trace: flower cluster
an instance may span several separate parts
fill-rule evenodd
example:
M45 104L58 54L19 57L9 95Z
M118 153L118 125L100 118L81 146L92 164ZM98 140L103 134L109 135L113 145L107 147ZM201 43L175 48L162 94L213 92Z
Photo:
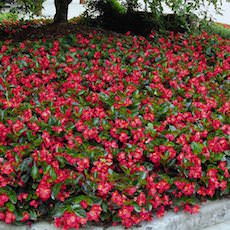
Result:
M52 40L27 41L15 43L11 39L0 43L0 219L8 224L16 222L30 222L46 217L54 218L55 225L64 229L78 228L89 222L97 222L121 224L128 228L143 221L149 221L155 217L162 217L167 209L182 210L191 213L198 213L199 207L198 202L219 197L229 193L229 164L230 160L229 147L230 126L229 121L230 108L229 95L230 65L230 42L214 36L209 36L205 33L199 36L192 36L170 33L166 38L151 34L149 39L129 35L121 36L94 31L87 34L72 34Z

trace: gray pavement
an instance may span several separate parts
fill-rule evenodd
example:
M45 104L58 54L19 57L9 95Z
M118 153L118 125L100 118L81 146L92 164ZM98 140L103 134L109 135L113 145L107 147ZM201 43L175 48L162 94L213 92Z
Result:
M227 221L223 223L216 225L206 228L202 229L205 230L230 230L230 220L228 221Z

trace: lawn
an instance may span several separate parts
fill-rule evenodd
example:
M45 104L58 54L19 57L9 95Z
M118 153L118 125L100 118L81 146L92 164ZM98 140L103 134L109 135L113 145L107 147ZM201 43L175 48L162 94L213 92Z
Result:
M230 182L229 176L230 160L229 142L230 128L230 94L230 41L204 32L200 35L191 35L170 33L164 36L152 33L148 38L128 34L122 35L90 29L82 32L71 33L67 35L21 41L10 39L0 40L0 220L10 224L30 223L37 220L52 219L56 226L65 229L78 228L87 224L121 224L127 228L156 217L162 217L167 210L172 209L177 213L180 209L192 214L198 212L200 202L217 199L229 194ZM7 25L7 30L13 37L15 32ZM19 26L16 30L25 29Z

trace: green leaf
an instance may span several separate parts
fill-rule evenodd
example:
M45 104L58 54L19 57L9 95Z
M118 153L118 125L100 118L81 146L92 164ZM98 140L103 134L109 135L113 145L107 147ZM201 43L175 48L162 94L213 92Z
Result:
M37 147L35 146L40 146L43 141L44 140L40 137L38 138L34 141L33 142L34 146Z
M106 213L103 212L100 216L100 219L103 221L105 221L109 219L111 214L111 213L108 212Z
M109 211L108 210L108 204L105 202L103 202L102 205L102 210L105 212Z
M194 153L196 154L200 154L202 152L203 148L203 144L202 144L198 142L192 142L191 145L191 147Z
M97 204L101 205L102 201L102 199L98 197L94 196L90 196L90 198L93 202L93 204Z
M26 133L28 140L31 141L35 138L34 137L31 130L28 130Z
M61 217L63 214L68 208L68 206L64 206L64 204L59 202L57 203L56 203L53 211L52 212L52 216L55 217Z
M25 132L26 130L27 132L27 128L24 128L22 129L15 135L19 136Z
M19 168L21 172L29 171L27 170L31 167L28 166L31 164L32 160L32 158L30 157L26 158L22 161L22 162Z
M21 221L23 219L23 215L22 210L16 210L15 214L16 220L17 221Z
M68 203L71 203L73 205L80 204L80 202L84 200L85 201L90 205L94 204L95 203L89 196L85 195L78 195L80 196L70 198L69 200L68 198Z
M84 176L81 174L75 179L74 184L77 185L78 185L79 181L82 179L84 179Z
M169 130L173 132L177 130L176 129L175 126L171 125L169 125Z
M154 128L152 123L148 123L147 127L146 125L146 130L152 134L152 136L155 136L157 132Z
M25 174L21 176L21 180L25 183L27 183L30 178L30 174L26 173L28 174Z
M51 177L54 181L57 179L57 175L54 169L51 167L49 171L49 173Z
M138 204L134 203L136 204L133 204L134 210L139 213L141 212L141 208Z
M5 120L4 119L5 114L5 110L0 110L1 116L1 121Z
M121 219L118 215L114 215L112 218L112 221L115 222L120 222L121 220Z
M55 117L51 116L48 121L48 125L51 126L55 126L57 123L57 119Z
M14 204L13 204L9 202L6 204L7 209L12 212L14 212L15 208Z
M16 193L13 189L9 189L8 192L8 194L10 201L14 204L18 203L17 202L17 197Z
M173 167L175 164L177 160L178 159L174 159L170 160L168 165L169 167Z
M139 98L140 97L139 90L136 90L133 94L134 99L135 98Z
M0 86L0 91L5 91L1 83Z
M55 184L52 188L52 192L51 197L54 201L56 197L60 191L62 183L61 185L61 183L57 183L59 184Z
M147 176L147 172L146 171L143 171L139 172L138 180L142 180L146 179Z
M79 207L75 208L74 207L73 211L76 215L80 217L84 217L85 219L86 215L86 212L83 208Z
M30 209L28 212L31 220L37 220L37 214L35 210Z
M32 177L34 180L38 178L39 172L39 171L35 163L34 162L31 173Z
M85 92L85 90L81 90L80 92L79 90L78 96L80 96L84 94Z

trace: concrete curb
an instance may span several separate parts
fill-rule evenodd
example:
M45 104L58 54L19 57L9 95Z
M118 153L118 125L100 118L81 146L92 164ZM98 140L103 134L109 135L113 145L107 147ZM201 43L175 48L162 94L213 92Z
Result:
M133 227L132 230L201 230L207 227L213 226L225 222L230 221L230 199L222 199L224 200L213 201L209 201L201 205L200 213L193 215L187 214L183 212L176 213L169 211L171 212L166 213L164 217L160 219L155 219L151 222L141 224L139 227ZM53 226L55 225L45 222L40 222L32 225L31 227L27 226L19 226L7 225L3 223L0 223L0 230L59 230ZM103 230L103 227L96 227L90 226L84 229L87 230ZM120 227L110 227L106 230L124 230L124 228Z

